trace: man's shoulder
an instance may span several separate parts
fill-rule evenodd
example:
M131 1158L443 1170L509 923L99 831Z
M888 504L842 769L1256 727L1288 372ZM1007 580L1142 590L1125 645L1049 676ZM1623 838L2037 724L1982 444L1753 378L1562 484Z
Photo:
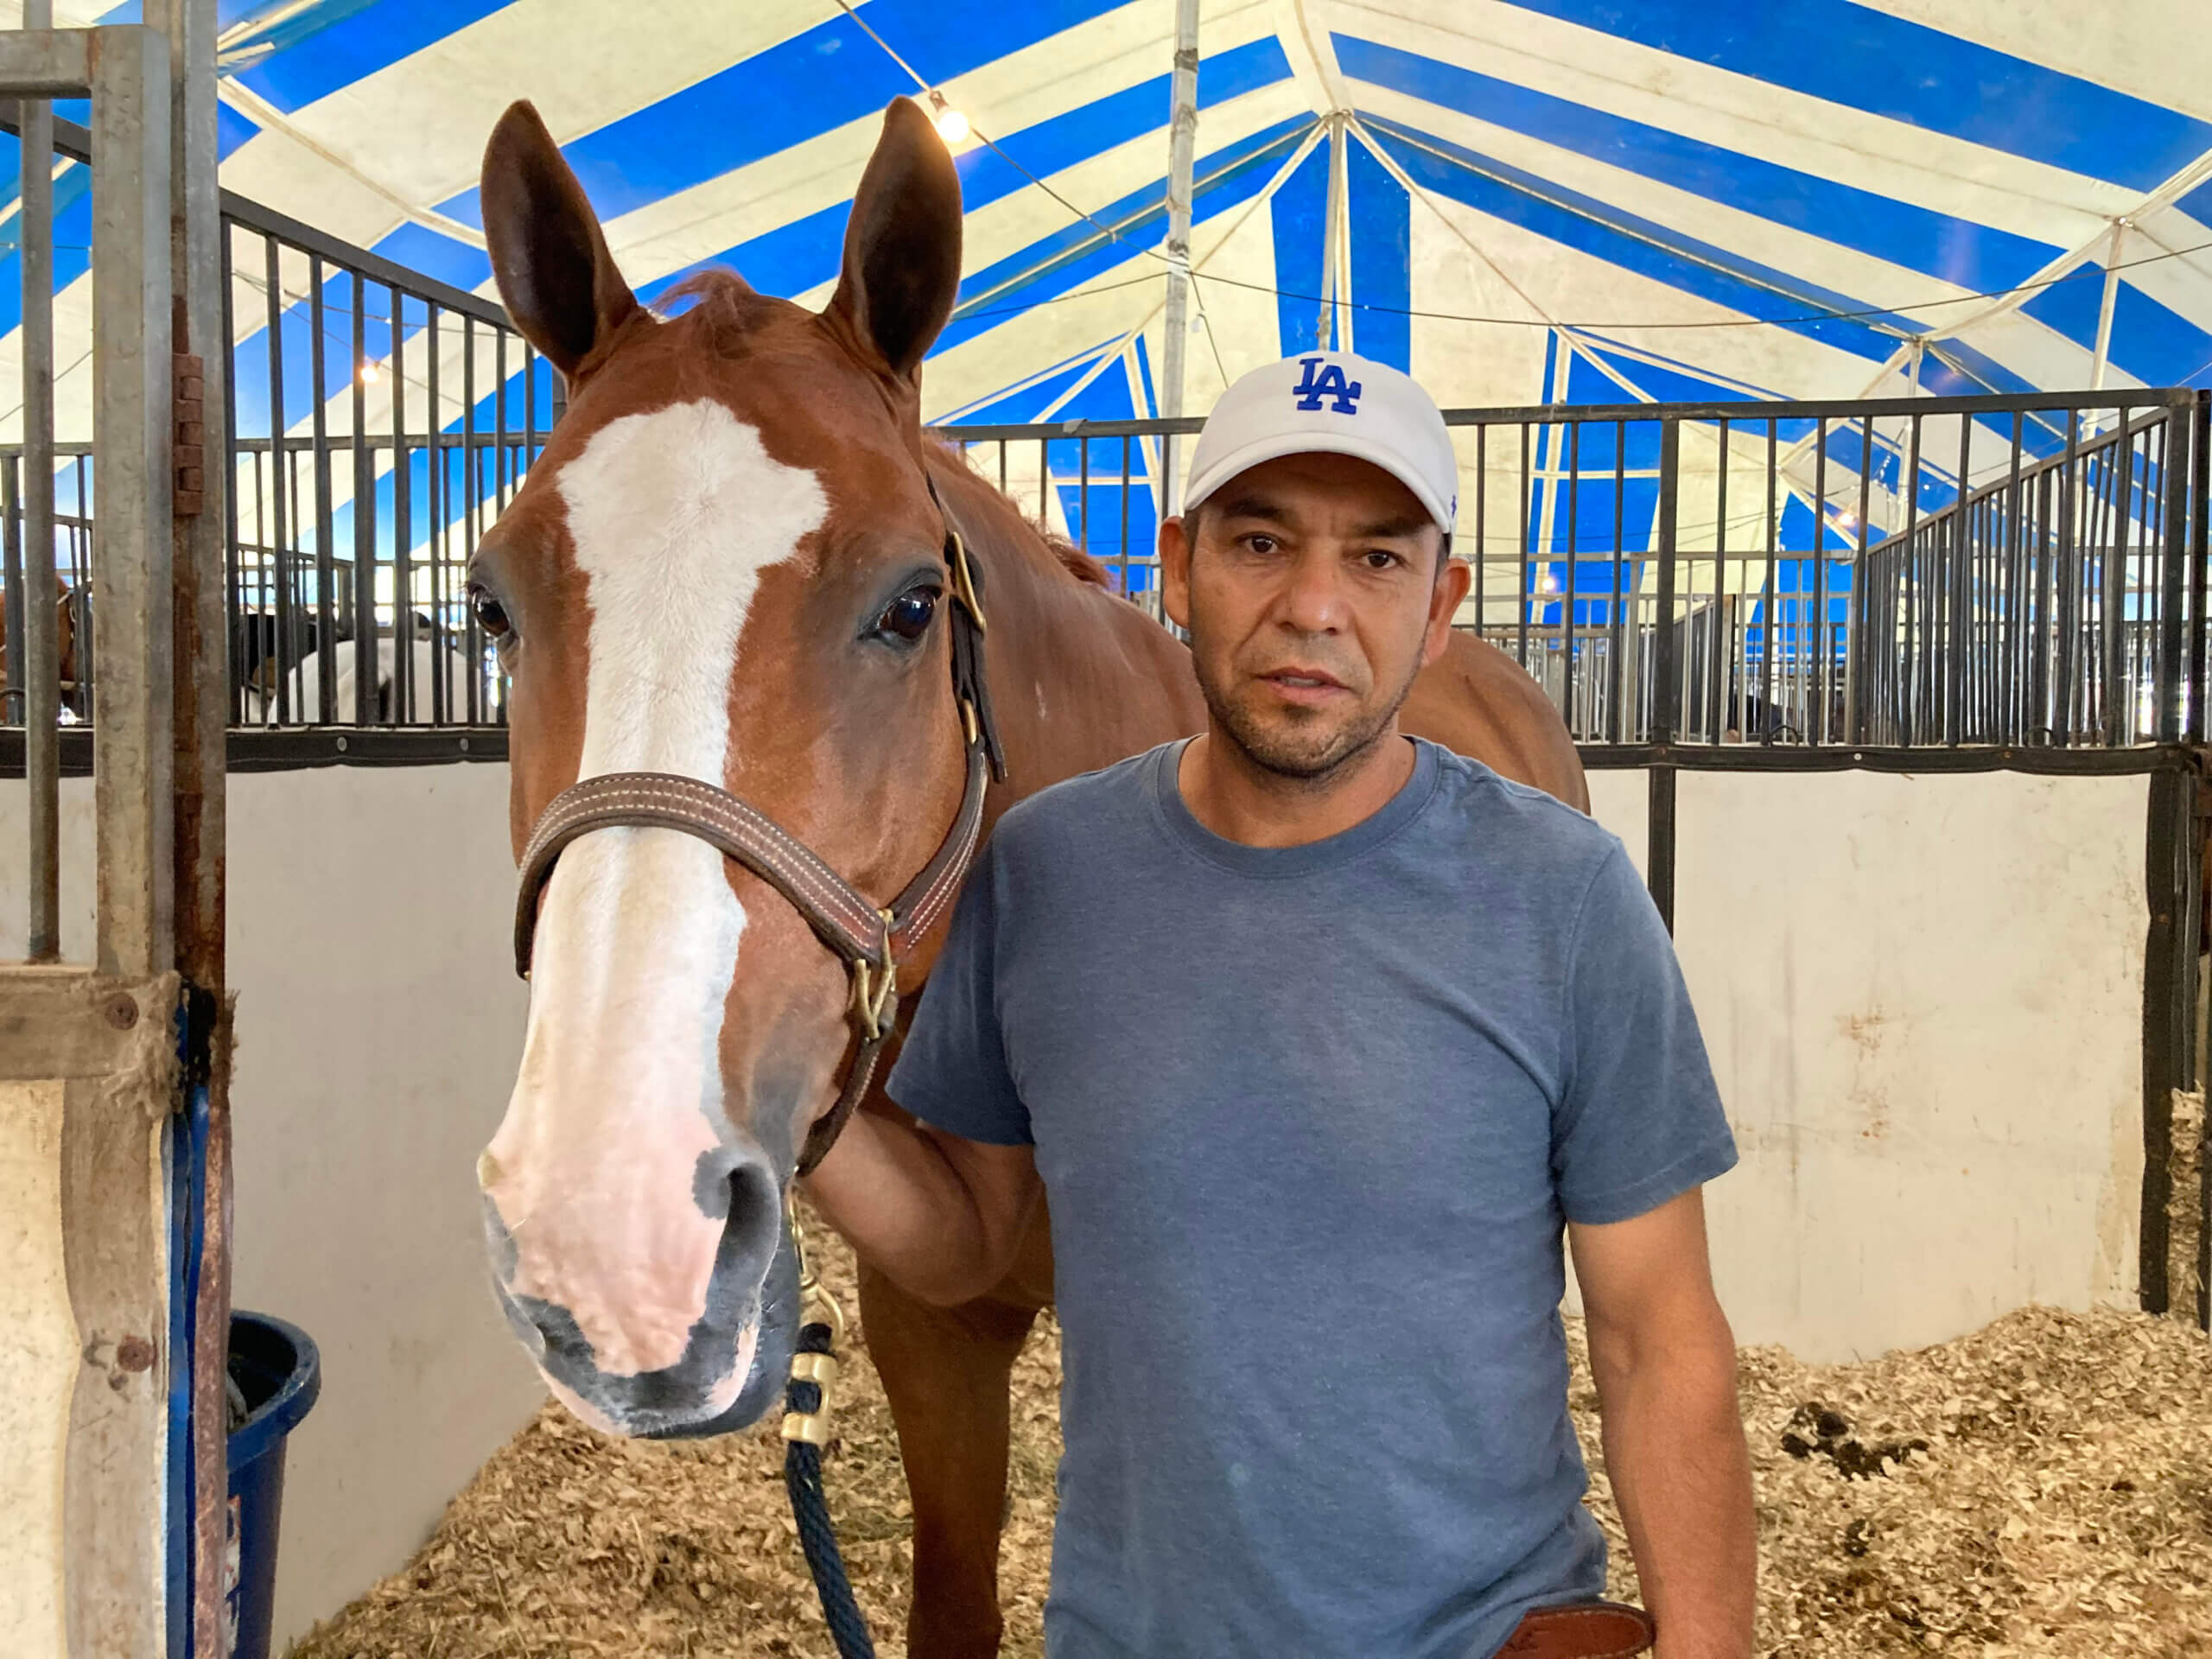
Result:
M1479 760L1437 747L1439 793L1446 811L1484 833L1491 849L1519 849L1585 872L1606 861L1622 841L1593 817L1556 796L1498 774Z
M1445 867L1445 880L1472 909L1491 918L1522 912L1533 923L1543 917L1545 928L1562 927L1597 886L1602 871L1632 862L1618 836L1578 807L1494 772L1477 760L1442 749L1438 753L1438 785L1422 855Z
M1109 766L1058 780L1012 804L992 830L991 842L999 860L1019 861L1065 849L1077 840L1095 849L1100 837L1141 823L1150 784L1149 770L1160 748L1144 751Z

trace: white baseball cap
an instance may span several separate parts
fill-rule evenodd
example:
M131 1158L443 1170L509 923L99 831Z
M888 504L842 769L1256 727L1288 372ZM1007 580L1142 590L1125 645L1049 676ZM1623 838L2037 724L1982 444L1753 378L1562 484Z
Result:
M1331 452L1353 455L1383 468L1408 486L1448 539L1457 514L1458 461L1447 430L1434 401L1413 378L1389 365L1345 352L1313 352L1267 365L1244 374L1222 394L1199 434L1184 497L1186 513L1239 474L1264 461L1294 454Z

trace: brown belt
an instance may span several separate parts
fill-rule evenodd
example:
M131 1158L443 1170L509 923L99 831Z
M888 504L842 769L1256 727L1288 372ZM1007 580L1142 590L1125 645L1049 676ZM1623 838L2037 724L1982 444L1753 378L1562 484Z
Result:
M1627 1659L1649 1649L1656 1640L1656 1628L1649 1616L1640 1608L1617 1602L1595 1600L1530 1609L1498 1653L1498 1659Z

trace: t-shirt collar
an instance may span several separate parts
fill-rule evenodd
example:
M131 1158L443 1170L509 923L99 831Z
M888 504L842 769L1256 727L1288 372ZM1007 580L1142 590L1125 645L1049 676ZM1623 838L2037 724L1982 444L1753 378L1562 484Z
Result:
M1162 745L1152 753L1145 782L1158 822L1169 839L1215 865L1237 874L1259 878L1291 877L1334 867L1381 846L1419 816L1434 795L1440 774L1436 746L1414 738L1415 755L1412 774L1391 798L1366 818L1329 837L1291 847L1256 847L1217 836L1198 821L1183 798L1178 781L1180 761L1190 739Z

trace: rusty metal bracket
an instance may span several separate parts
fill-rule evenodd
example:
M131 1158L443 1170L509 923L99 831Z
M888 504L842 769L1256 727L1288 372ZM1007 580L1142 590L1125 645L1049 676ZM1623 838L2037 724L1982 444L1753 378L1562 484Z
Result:
M174 446L175 477L173 513L178 518L197 517L203 510L206 433L204 414L205 388L204 365L197 353L178 353L173 354Z

